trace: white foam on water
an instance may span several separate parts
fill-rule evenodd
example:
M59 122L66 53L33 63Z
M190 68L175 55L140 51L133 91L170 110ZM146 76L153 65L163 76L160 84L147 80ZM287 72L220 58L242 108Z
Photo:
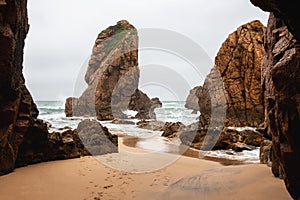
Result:
M111 131L126 134L132 136L141 138L141 140L137 142L137 147L140 148L154 151L165 152L169 152L170 145L175 145L179 146L181 142L177 139L171 141L159 136L163 133L160 131L155 131L139 128L135 125L127 124L114 124L109 121L99 121L102 125L107 127ZM39 118L44 120L52 124L52 126L49 131L64 131L60 128L69 127L76 129L79 122L85 119L97 119L94 117L71 117L69 118L65 117L64 108L64 102L57 101L53 102L50 101L44 102L37 101L37 105L40 112ZM198 121L199 113L195 114L192 114L192 110L187 109L183 106L185 102L169 102L162 102L164 106L155 109L156 116L158 121L169 122L175 122L179 121L187 125ZM235 152L232 150L223 150L200 152L204 155L213 157L244 161L250 163L259 163L259 147L251 151ZM234 129L238 131L247 130L256 130L252 127L229 127L230 129ZM135 116L136 111L127 110L123 113L129 116ZM138 119L128 119L136 124L139 120Z
M243 127L228 127L228 129L230 129L235 130L240 132L241 131L247 130L256 131L256 128L254 127L250 127L247 126Z

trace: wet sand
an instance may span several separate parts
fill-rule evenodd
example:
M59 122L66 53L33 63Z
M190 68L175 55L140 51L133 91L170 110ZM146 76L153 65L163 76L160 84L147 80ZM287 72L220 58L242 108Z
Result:
M267 166L258 164L229 166L225 166L216 162L171 154L161 153L155 153L127 146L122 143L122 138L119 139L119 153L93 157L89 156L76 159L49 162L37 164L17 169L13 173L0 177L0 199L9 200L21 199L24 200L33 200L37 199L50 200L60 200L70 199L74 200L107 199L213 199L291 199L286 190L283 181L274 177Z
M225 166L234 165L239 165L250 164L246 162L241 160L230 160L225 158L221 158L208 156L203 156L198 153L200 152L192 148L188 147L184 145L176 145L168 144L169 148L163 153L169 153L179 155L177 154L193 158L200 158L206 160L217 162ZM121 135L122 139L124 145L135 148L137 147L137 143L143 139L136 137L124 135Z

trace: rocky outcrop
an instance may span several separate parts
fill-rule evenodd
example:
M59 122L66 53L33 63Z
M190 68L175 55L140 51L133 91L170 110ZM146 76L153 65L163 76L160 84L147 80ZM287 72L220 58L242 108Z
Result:
M183 123L179 122L166 122L162 129L161 129L163 132L161 136L165 137L172 138L178 137L179 134L181 129L185 127L185 125Z
M27 1L6 0L0 2L0 83L0 164L0 175L4 174L13 170L19 153L19 148L23 141L26 140L26 135L37 122L38 111L34 103L30 94L25 85L25 81L22 72L23 55L24 41L29 28L27 16Z
M265 53L263 42L263 37L265 28L260 22L256 20L240 26L235 32L231 33L222 45L215 59L215 64L211 71L206 78L202 87L196 88L199 101L200 114L199 122L186 127L180 131L180 138L183 143L202 150L221 149L232 149L237 151L246 150L251 150L255 146L259 146L262 141L262 134L256 131L244 132L232 131L226 127L242 127L247 126L258 127L262 123L264 118L263 102L263 96L261 84L261 63Z
M263 36L265 28L260 22L256 20L241 26L234 32L230 34L221 47L215 59L215 65L208 76L206 78L202 89L199 95L201 99L199 102L200 111L203 118L209 123L211 119L212 112L216 113L215 118L220 116L220 119L213 119L220 122L223 120L225 126L233 126L237 127L248 126L252 126L256 127L263 122L263 117L264 115L262 103L261 72L261 63L265 53L263 42ZM225 119L222 119L222 114L217 114L223 110L226 114Z
M162 104L159 99L158 97L150 99L146 94L141 91L137 89L136 89L132 96L128 105L128 109L131 110L137 111L138 112L135 117L135 118L142 119L156 119L156 116L154 111L156 107L157 108L158 108L162 106Z
M102 126L100 123L95 120L85 120L79 123L77 129L74 130L68 129L62 132L56 132L48 133L46 124L41 120L37 120L36 126L29 127L26 138L20 146L16 164L17 167L40 162L63 159L77 158L81 156L92 155L99 155L118 152L118 137L110 133L107 128Z
M197 131L196 129L197 133L194 137L191 131L196 128L194 126L192 130L189 126L181 131L180 138L183 144L193 147L197 149L208 150L231 149L238 152L244 150L252 150L256 147L259 147L264 138L262 134L254 130L243 130L239 131L234 129L226 128L220 133L218 129L212 129L208 135L207 131L200 128Z
M148 96L139 90L137 89L139 80L138 53L138 40L137 29L125 20L121 20L116 25L108 27L108 28L99 34L96 40L85 76L85 80L88 85L88 87L79 98L67 98L65 106L65 112L67 117L74 116L97 116L98 120L111 120L115 118L126 118L122 111L129 109L139 111L138 117L142 119L144 118L148 119L154 117L153 106Z
M136 123L136 124L138 128L149 129L147 130L161 131L165 124L165 122L159 121L154 121L156 120L152 121L146 120L142 120Z
M194 87L194 88L190 90L189 95L187 97L185 105L186 108L191 109L192 109L194 113L195 112L199 111L199 103L200 93L202 89L202 87L200 86L198 86Z

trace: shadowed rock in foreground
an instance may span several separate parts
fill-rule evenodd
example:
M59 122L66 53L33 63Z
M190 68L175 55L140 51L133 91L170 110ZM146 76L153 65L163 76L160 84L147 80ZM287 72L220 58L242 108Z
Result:
M264 97L265 120L266 130L266 135L272 139L273 144L272 148L274 151L273 158L279 162L272 162L272 170L275 176L283 176L287 188L291 195L295 199L300 199L300 134L300 73L300 50L299 46L300 36L299 8L294 1L283 1L273 0L275 1L265 0L261 1L251 0L251 2L266 11L271 11L264 42L267 54L264 59L262 66L262 70Z
M14 169L18 154L20 154L19 147L23 141L26 141L28 131L38 123L37 119L38 111L29 92L26 87L22 71L24 41L29 28L27 16L27 1L7 0L0 2L0 83L0 175L10 172Z

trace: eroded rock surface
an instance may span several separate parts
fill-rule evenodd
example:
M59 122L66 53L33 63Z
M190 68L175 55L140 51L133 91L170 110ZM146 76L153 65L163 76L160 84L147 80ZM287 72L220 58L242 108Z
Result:
M36 119L38 115L38 111L29 92L26 87L22 71L24 41L29 28L27 16L27 1L8 0L0 2L0 83L0 164L0 175L11 171L15 168L15 164L19 151L19 147L26 137L29 129L37 123Z
M200 113L199 122L186 127L180 131L180 138L183 143L202 150L221 149L232 149L237 151L253 149L253 146L259 146L263 138L262 134L256 131L245 132L233 131L226 127L246 127L244 126L258 127L263 122L264 118L263 95L261 83L261 63L265 53L263 42L263 36L266 28L257 20L245 24L241 26L235 31L231 33L222 45L215 59L215 64L211 71L206 78L202 87L194 88L197 92L199 103Z
M256 20L240 26L235 32L231 33L222 45L215 59L215 65L208 76L206 78L202 89L199 95L201 99L199 102L200 111L203 118L208 120L208 124L211 119L212 112L215 112L214 120L220 121L224 120L224 126L231 126L239 127L246 126L257 126L263 122L264 111L263 113L261 78L261 63L265 53L263 42L263 36L265 28L260 22ZM226 112L226 118L222 120L222 114L217 114L222 112ZM216 119L219 115L221 119Z
M278 176L278 172L282 168L284 180L289 191L293 198L297 199L300 198L300 173L298 169L300 168L300 136L299 132L300 128L300 119L299 115L300 111L300 77L299 73L300 69L300 52L299 43L286 26L284 20L277 18L271 12L268 24L267 31L265 37L265 46L267 53L262 65L264 97L266 130L268 135L272 138L274 151L279 160L279 161L276 165L276 162L272 163L273 173Z
M138 89L139 76L138 55L138 36L136 28L125 20L121 20L116 25L108 27L108 28L99 34L96 40L85 76L85 80L88 85L88 87L79 98L73 98L71 97L66 100L65 111L67 117L76 116L95 116L100 120L111 120L115 118L126 118L122 111L129 109L138 111L138 118L144 119L155 118L154 108L149 97Z

